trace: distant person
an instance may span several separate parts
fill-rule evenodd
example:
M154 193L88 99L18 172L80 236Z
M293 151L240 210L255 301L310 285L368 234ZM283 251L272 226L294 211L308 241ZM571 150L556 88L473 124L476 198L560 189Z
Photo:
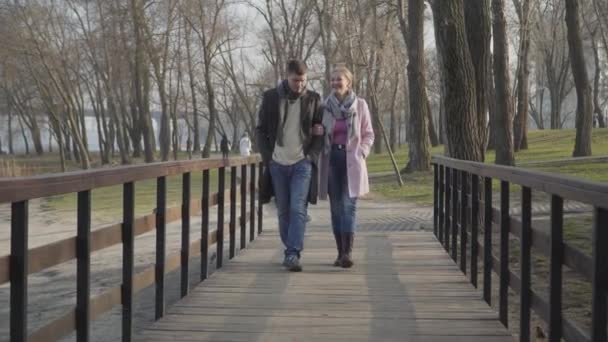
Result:
M300 260L303 247L307 213L307 202L316 203L317 195L317 180L316 173L318 156L323 146L323 135L321 99L318 93L306 89L307 79L307 67L303 61L292 60L287 63L287 79L283 80L277 87L264 92L256 127L256 140L265 166L260 188L260 199L263 204L269 202L271 197L275 196L279 222L280 237L285 249L283 264L289 271L298 272L302 270Z
M251 152L251 142L247 133L245 132L244 132L241 138L239 143L239 147L240 155L243 156L249 156Z
M220 148L224 159L227 159L229 154L229 142L225 134L222 134L222 138L220 144Z
M332 91L324 102L323 124L325 133L325 144L319 160L320 177L319 199L325 199L329 196L332 228L338 252L334 265L348 268L353 267L352 252L356 227L356 210L357 198L369 192L369 185L366 160L374 141L374 135L370 113L366 101L355 94L353 90L353 75L350 70L343 66L338 66L333 69L331 76L331 85Z

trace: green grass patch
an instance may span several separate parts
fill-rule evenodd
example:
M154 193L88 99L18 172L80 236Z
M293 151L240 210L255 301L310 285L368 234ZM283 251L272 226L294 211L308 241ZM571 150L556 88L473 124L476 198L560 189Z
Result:
M515 153L516 164L535 161L545 161L570 158L572 154L576 132L572 129L569 130L541 130L529 132L529 149ZM371 183L372 190L388 198L412 201L419 204L426 205L432 203L433 195L433 176L431 171L402 175L404 182L403 188L398 186L394 176L388 177L372 178ZM593 181L608 182L608 165L604 162L557 165L540 165L530 166L532 169L582 178ZM592 133L592 150L594 156L603 156L608 155L608 129L595 128ZM367 159L369 173L392 172L393 168L390 158L387 154L373 154ZM408 157L407 146L401 146L394 154L400 170L406 165ZM493 163L495 158L495 151L486 151L486 163ZM438 146L431 149L431 155L443 155L444 146ZM493 191L497 193L500 189L500 181L493 180ZM510 185L510 192L519 191L520 187L516 185Z

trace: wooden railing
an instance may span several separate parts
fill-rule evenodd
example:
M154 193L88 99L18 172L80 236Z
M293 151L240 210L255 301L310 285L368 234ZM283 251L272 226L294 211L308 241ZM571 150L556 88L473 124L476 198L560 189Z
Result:
M530 341L531 308L548 325L549 341L607 341L608 237L608 184L588 181L536 171L459 160L437 156L433 159L434 171L434 233L456 262L460 254L460 267L463 272L467 272L467 255L470 255L470 281L477 288L477 268L479 251L483 252L483 297L490 305L492 294L492 271L498 274L500 280L498 301L499 317L503 325L508 326L508 288L520 296L520 341ZM591 283L592 292L591 332L585 331L563 315L562 304L562 268L563 264ZM593 206L592 254L588 255L563 240L563 206L564 200L573 200ZM550 259L549 274L548 299L531 288L531 251ZM532 226L532 190L551 195L550 228L548 232ZM521 185L521 219L509 215L509 184ZM509 269L509 237L516 237L520 241L519 275ZM500 210L492 207L492 180L500 180ZM492 229L494 224L499 226L500 238L498 258L492 252ZM483 234L482 243L477 239ZM478 228L483 223L483 231Z
M192 257L200 256L200 281L208 277L208 248L216 243L217 251L216 268L222 268L224 251L224 213L225 191L229 192L230 214L229 229L229 259L236 255L236 224L240 225L240 249L246 248L247 224L249 220L249 241L255 240L256 196L256 169L261 176L262 168L259 155L249 157L168 162L41 176L0 180L0 203L11 203L11 236L10 255L0 256L0 285L10 282L10 340L14 342L23 341L54 341L76 330L77 341L89 341L90 322L117 305L122 304L122 341L131 341L133 332L133 298L136 293L151 285L155 285L155 319L162 317L165 310L165 274L181 268L180 293L183 298L189 291L189 262ZM64 315L29 334L27 320L28 292L28 275L74 259L77 260L77 282L76 305ZM34 248L28 249L28 201L32 199L77 192L77 236ZM92 298L90 294L90 259L92 253L122 243L122 284ZM91 189L122 184L123 210L123 222L91 230ZM137 236L156 230L155 264L139 273L134 273L134 240ZM147 179L156 179L156 207L152 214L135 218L135 182ZM181 220L181 252L166 256L166 223ZM182 175L182 206L167 208L167 176ZM202 172L201 200L191 200L191 176L193 172ZM190 242L190 218L194 215L201 215L201 238ZM218 192L210 195L210 173L211 169L218 169ZM217 205L217 230L209 230L209 207ZM262 232L262 205L258 198L257 215L257 234ZM237 192L240 187L241 212L238 222L236 216ZM225 170L230 167L230 189L225 190ZM251 195L249 217L247 221L247 192ZM237 167L241 173L240 186L237 183Z

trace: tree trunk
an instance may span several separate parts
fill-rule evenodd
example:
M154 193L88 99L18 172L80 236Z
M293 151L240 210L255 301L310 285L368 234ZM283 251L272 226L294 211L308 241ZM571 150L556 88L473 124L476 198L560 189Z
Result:
M138 110L138 121L133 123L134 126L139 125L143 136L145 159L146 162L153 162L156 148L155 138L149 106L149 98L150 84L148 68L149 63L146 57L143 26L144 5L142 0L131 0L131 5L134 35L135 37L135 63L134 82L136 94L136 102Z
M429 110L427 112L427 119L428 129L431 146L435 147L439 145L440 144L438 135L435 129L433 117L431 107L429 102L428 101L428 95L427 98L427 102Z
M390 111L390 117L389 138L389 142L391 150L395 150L397 143L397 117L396 108L397 92L398 94L400 80L399 73L396 73L395 77L395 81L393 85L393 89L392 93Z
M37 155L41 155L44 153L41 135L40 129L38 123L34 114L30 114L32 115L28 118L30 123L28 126L30 130L31 135L34 146L35 151Z
M24 143L25 151L26 155L29 155L29 145L25 129L23 123L24 118L20 116L19 118L19 122L22 138Z
M583 43L581 38L579 20L579 0L566 0L566 22L568 30L568 42L570 54L571 68L575 83L577 95L576 126L576 134L575 145L573 153L573 157L586 156L592 155L591 144L592 122L592 104L591 91L586 68Z
M530 38L529 18L530 8L530 0L523 0L521 11L517 11L520 13L520 37L519 66L517 76L517 112L514 121L514 151L518 151L521 149L528 149L527 139L528 123L529 80L529 60Z
M410 115L408 131L409 151L409 159L406 170L430 170L429 133L427 120L429 115L430 109L426 92L424 53L424 0L409 0L408 13L409 28L408 47L408 53L409 61L407 69L408 70L410 109Z
M191 27L187 24L186 31L186 43L187 61L189 84L190 88L192 105L193 117L193 152L197 153L200 152L200 126L198 113L197 94L195 78L194 70L192 61L191 48Z
M216 127L217 113L215 101L215 93L212 82L211 77L211 63L205 56L205 65L204 76L206 88L209 113L209 122L206 140L202 153L202 158L209 158L210 154L211 148L215 134Z
M606 128L606 124L600 103L599 98L600 88L601 68L600 64L599 51L595 37L595 33L592 38L592 45L594 56L595 71L594 75L593 102L594 114L597 120L598 126L601 128Z
M476 161L483 161L485 150L483 132L478 126L476 103L476 96L475 75L466 36L464 14L464 5L463 0L454 0L450 1L433 1L434 20L437 22L439 38L436 43L441 56L441 65L445 87L445 100L447 143L447 154L453 158Z
M9 103L8 114L8 128L7 126L8 132L8 153L12 155L14 155L14 148L13 137L12 126L13 114Z
M487 147L488 150L495 150L496 140L496 125L497 127L496 118L496 90L494 84L494 64L492 60L489 67L492 72L489 72L487 81L488 97L489 101L488 102L489 124L489 137ZM492 55L491 55L493 60L493 53Z
M488 108L488 98L486 85L489 72L490 58L491 18L490 0L477 0L475 1L464 1L466 32L471 58L473 64L476 88L476 94L477 124L480 136L483 140L482 145L486 148L488 135L487 132L488 120L487 116Z
M512 104L511 99L508 55L508 44L506 30L506 22L504 14L504 0L492 0L494 39L493 37L494 51L494 75L496 106L495 119L496 127L495 136L496 140L495 142L496 156L495 163L503 165L514 165L512 126Z

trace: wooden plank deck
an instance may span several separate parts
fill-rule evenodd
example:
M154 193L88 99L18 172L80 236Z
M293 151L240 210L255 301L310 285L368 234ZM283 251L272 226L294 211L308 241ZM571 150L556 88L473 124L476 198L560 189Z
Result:
M300 273L289 273L280 266L282 258L278 233L272 230L266 232L248 248L192 291L190 295L167 310L166 316L140 333L135 340L142 341L481 341L487 342L513 341L507 330L499 323L497 313L489 308L430 232L362 232L357 235L354 257L356 265L348 270L330 266L336 256L332 234L315 230L307 234L306 247L302 260L304 271Z

